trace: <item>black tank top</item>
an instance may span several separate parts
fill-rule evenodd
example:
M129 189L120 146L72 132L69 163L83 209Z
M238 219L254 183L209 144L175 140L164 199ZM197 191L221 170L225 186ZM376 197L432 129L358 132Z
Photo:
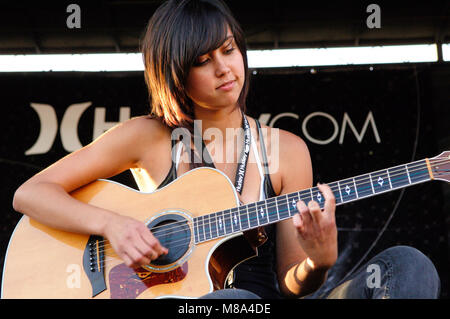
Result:
M265 299L275 299L282 298L278 286L276 271L276 253L275 249L276 231L275 223L264 227L268 238L264 244L258 248L258 256L245 261L237 266L233 271L234 279L232 286L238 288L248 290ZM259 121L255 119L257 125L260 142L264 172L264 182L263 187L266 199L276 196L275 192L272 185L268 168L268 163L261 128ZM172 159L172 165L164 181L156 188L159 189L169 184L177 178L176 166ZM172 151L175 152L176 141L172 139ZM174 153L171 158L175 158Z

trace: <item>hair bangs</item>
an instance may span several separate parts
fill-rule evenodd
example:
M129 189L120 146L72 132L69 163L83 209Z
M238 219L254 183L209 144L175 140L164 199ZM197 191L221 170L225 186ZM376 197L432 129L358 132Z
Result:
M183 25L178 26L183 30L188 33L180 39L178 43L182 43L182 47L178 48L183 51L177 56L184 56L185 60L181 63L190 68L194 64L198 57L216 49L220 47L227 39L228 29L230 24L225 15L217 7L213 6L207 2L200 2L192 1L186 9L187 13L180 21Z

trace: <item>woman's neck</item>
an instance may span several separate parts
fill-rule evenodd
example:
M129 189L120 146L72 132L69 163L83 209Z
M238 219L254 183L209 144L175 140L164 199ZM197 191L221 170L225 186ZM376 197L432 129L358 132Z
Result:
M227 129L236 129L242 127L242 112L239 107L235 107L230 110L229 108L218 110L211 110L204 108L197 108L195 111L195 120L201 122L196 122L197 126L197 132L200 132L200 127L202 135L206 145L211 139L211 134L216 135L213 130L219 130L225 140L227 136ZM204 133L208 130L208 132Z

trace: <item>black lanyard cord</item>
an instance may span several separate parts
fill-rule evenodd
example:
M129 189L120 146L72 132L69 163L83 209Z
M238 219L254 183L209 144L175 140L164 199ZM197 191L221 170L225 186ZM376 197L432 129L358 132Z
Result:
M237 169L236 173L235 182L235 188L240 195L242 192L248 159L250 150L251 136L250 126L246 117L242 112L242 127L244 130L244 142L243 147ZM211 167L215 168L214 164L201 136L194 131L194 145L198 145L195 143L196 139L201 139L202 143L201 154L203 155L202 158L207 165ZM195 125L193 130L196 131ZM192 156L190 160L193 160Z

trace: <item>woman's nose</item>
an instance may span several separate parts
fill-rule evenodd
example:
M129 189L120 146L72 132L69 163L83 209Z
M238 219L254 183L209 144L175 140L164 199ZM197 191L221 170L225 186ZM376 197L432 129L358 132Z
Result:
M219 57L221 58L216 58L216 75L217 77L221 77L226 74L230 72L231 70L226 61L223 57Z

